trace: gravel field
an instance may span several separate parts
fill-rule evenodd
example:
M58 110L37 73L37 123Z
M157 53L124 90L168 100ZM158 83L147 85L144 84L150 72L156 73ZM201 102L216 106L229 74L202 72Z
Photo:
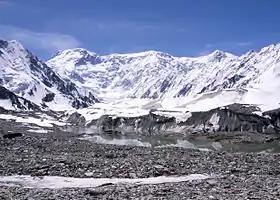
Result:
M280 154L264 153L234 153L206 151L178 148L153 148L95 144L85 140L79 140L73 135L65 133L47 134L29 134L22 137L0 140L0 176L18 175L74 177L81 178L143 178L163 176L180 176L192 174L200 174L215 175L215 179L195 180L177 183L168 183L153 185L143 185L127 184L105 185L94 188L60 188L56 189L40 188L26 188L18 186L7 187L3 182L0 191L0 199L58 199L280 199Z

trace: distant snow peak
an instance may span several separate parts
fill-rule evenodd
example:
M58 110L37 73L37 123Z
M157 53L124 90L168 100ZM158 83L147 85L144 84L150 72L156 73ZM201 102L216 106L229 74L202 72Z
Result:
M58 52L53 58L60 57L61 59L62 57L64 62L71 62L75 65L73 66L88 65L95 65L100 63L101 61L101 59L99 55L95 53L87 51L86 49L80 48L76 48L74 49L69 49L62 51Z
M210 55L220 57L226 57L226 53L224 51L218 50L213 51Z
M227 54L224 52L219 50L215 50L211 55L212 56L216 59L220 60L221 59L227 57Z
M64 55L62 56L69 55L67 56L71 55L69 56L75 55L79 55L81 57L92 56L94 57L99 55L95 54L97 53L91 52L83 48L73 48L75 49L70 49L64 50L59 52L59 55Z
M208 55L195 58L181 57L176 57L164 52L156 51L149 51L127 54L114 54L101 56L82 49L73 49L50 60L46 63L61 76L66 78L74 76L73 82L82 87L89 88L96 94L103 97L108 97L112 98L112 93L117 98L131 97L138 98L158 98L191 97L202 93L227 89L232 89L254 87L254 84L267 82L270 77L274 77L277 70L273 70L280 61L279 45L271 45L260 50L260 52L251 51L239 57L224 51L216 50Z
M227 52L225 52L220 50L216 50L214 51L208 55L204 56L210 59L207 61L212 62L220 62L225 59L237 59L237 56L234 55Z
M145 56L155 56L163 58L168 58L173 57L171 55L165 52L163 52L155 50L150 50L148 51L142 52L147 55ZM138 53L141 54L141 52Z

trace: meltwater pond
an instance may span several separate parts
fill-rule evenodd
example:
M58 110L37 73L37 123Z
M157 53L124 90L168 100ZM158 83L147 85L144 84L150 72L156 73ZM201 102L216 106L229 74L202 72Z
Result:
M204 137L195 137L190 139L182 135L175 134L165 135L155 135L151 136L143 135L137 133L123 134L118 132L110 133L92 133L91 129L79 128L69 128L67 131L77 134L77 137L82 140L87 140L94 143L105 144L135 146L149 147L156 148L177 147L189 149L197 149L203 151L217 151L236 152L259 153L276 153L280 152L280 144L279 140L272 140L265 142L243 142L233 143L226 139L218 141Z
M179 139L171 137L159 137L161 136L153 137L147 137L132 138L128 136L119 137L104 135L85 135L79 139L87 140L95 143L104 144L122 145L133 146L138 146L159 148L172 147L176 147L192 149L198 149L204 151L217 151L236 152L269 153L280 152L280 142L276 141L268 143L261 143L239 144L233 144L229 143L215 142L208 140L196 140L190 141L183 139Z

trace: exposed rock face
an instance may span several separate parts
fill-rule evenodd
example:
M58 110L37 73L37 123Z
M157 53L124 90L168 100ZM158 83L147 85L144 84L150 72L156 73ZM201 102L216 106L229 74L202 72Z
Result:
M280 109L276 109L274 110L268 111L263 113L264 116L268 116L270 119L272 126L275 127L277 133L278 132L279 134L280 130Z
M237 131L249 131L263 133L268 133L267 129L271 122L266 118L250 113L244 113L239 110L234 110L229 107L227 108L219 108L206 112L198 112L192 113L192 117L182 124L190 126L194 125L196 130L202 129L202 131L207 132L228 131L226 132Z
M150 115L146 115L138 117L116 117L105 115L96 120L91 121L87 126L93 128L98 129L102 132L110 133L117 132L135 132L144 133L157 134L162 131L162 132L166 131L166 129L174 126L176 127L177 126L175 118L170 118L153 114L153 113L148 114Z
M80 114L76 112L72 114L68 117L67 122L68 123L72 124L73 125L80 126L84 126L86 123L85 117L84 117Z
M54 100L55 94L53 93L50 93L46 94L46 96L41 100L45 102L50 102Z
M11 106L15 108L15 109L26 110L40 110L41 108L37 105L26 99L18 96L4 87L2 86L0 86L0 100L7 100L6 103L11 104ZM3 105L1 106L5 107L8 105Z
M121 117L105 115L96 120L93 120L86 125L103 132L136 132L148 134L165 134L177 132L188 134L199 132L218 132L247 131L270 134L279 133L279 127L275 119L270 119L267 117L261 116L254 114L258 109L257 107L237 104L234 104L226 107L218 108L204 112L192 112L190 117L184 121L178 122L175 117L169 117L156 114L153 110L147 115L136 117Z

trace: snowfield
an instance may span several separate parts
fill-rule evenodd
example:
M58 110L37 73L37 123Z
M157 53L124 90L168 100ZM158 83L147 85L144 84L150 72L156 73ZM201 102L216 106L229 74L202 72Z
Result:
M65 177L51 176L47 176L40 178L41 177L21 176L0 176L0 185L10 185L19 184L26 188L50 188L54 189L65 188L91 188L101 186L105 184L126 184L147 185L151 185L167 183L174 183L190 181L195 180L200 180L214 178L214 176L199 174L190 174L192 175L173 177L165 177L167 176L134 179L116 178L79 178Z
M66 123L57 121L57 120L49 118L49 119L40 118L28 117L24 117L16 116L8 114L0 114L0 119L10 120L14 120L19 123L34 124L35 124L41 127L46 127L50 128L53 127L54 124L58 126L62 126L66 125ZM39 132L39 130L34 131L32 132ZM44 131L45 130L40 130L40 132Z
M278 93L265 90L251 88L247 89L236 90L230 89L221 91L204 93L192 98L186 97L177 98L149 99L129 99L117 100L106 103L97 103L87 108L68 111L68 115L76 111L85 117L87 122L99 118L103 115L107 115L121 117L137 117L147 115L151 112L158 115L169 117L175 117L177 122L185 121L191 116L191 112L207 111L219 107L223 107L235 103L254 105L260 108L260 114L263 112L279 108L280 96ZM213 124L216 124L217 119L213 119Z

